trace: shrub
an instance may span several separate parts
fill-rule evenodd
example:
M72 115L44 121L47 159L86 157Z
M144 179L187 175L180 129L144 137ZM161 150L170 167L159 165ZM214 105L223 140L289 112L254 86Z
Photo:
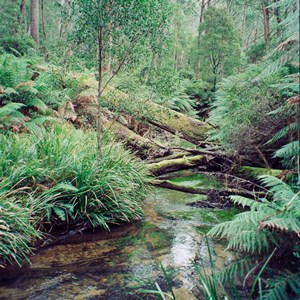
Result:
M258 42L250 47L247 51L246 54L248 58L250 63L257 63L257 62L262 60L262 59L266 54L266 45L264 41L262 42Z
M1 47L8 53L14 54L18 54L18 53L22 55L26 54L29 49L34 48L35 48L35 43L33 39L28 35L23 35L19 36L10 36L4 37L0 39L0 47Z
M243 154L251 153L256 151L257 147L261 150L266 149L265 144L273 134L286 124L286 116L278 116L268 113L278 108L284 103L284 98L277 88L271 86L274 82L278 82L282 78L282 74L275 74L267 78L261 78L257 81L256 78L261 72L262 68L258 66L252 66L244 73L224 79L220 85L216 94L216 99L211 112L209 121L218 128L211 131L211 139L220 141L228 150L234 151L235 150Z

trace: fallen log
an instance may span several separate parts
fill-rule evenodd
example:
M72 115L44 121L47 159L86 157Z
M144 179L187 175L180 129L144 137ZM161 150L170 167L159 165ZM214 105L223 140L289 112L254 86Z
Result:
M183 192L192 194L209 195L214 192L219 194L219 196L239 195L242 196L254 198L258 196L263 196L266 194L262 192L251 192L247 190L243 189L238 189L226 188L218 190L214 189L201 189L177 184L167 180L153 180L150 182L153 186L160 187L170 189Z
M147 163L149 164L158 163L162 161L171 160L181 158L188 156L193 156L193 154L189 152L175 152L172 154L164 157L160 157L150 160L148 159Z
M159 157L163 157L172 153L170 150L158 146L157 143L153 143L148 139L137 134L123 125L118 122L109 120L104 120L104 128L109 129L114 134L116 138L124 143L127 148L138 154L138 156L144 159L149 159Z
M143 137L126 127L125 124L121 124L122 119L111 112L106 110L101 109L102 117L101 119L104 130L111 131L116 138L124 143L125 146L137 154L140 158L147 159L145 158L152 159L159 157L163 157L172 154L172 150L165 147L158 142L153 142L147 138ZM74 104L75 110L78 116L77 123L81 123L80 118L84 119L82 120L83 125L88 119L91 126L96 126L96 121L98 112L97 105L97 95L92 95L86 91L82 93L75 99Z
M198 144L202 142L206 139L207 132L211 129L210 125L204 122L195 119L191 117L175 111L167 107L155 103L151 101L130 96L127 94L117 90L109 86L103 91L103 96L101 100L102 105L108 108L108 109L117 113L124 113L139 118L143 122L151 124L167 131L195 144ZM97 100L97 90L94 86L95 82L91 80L90 84L91 88L78 95L78 96L75 100L75 104L78 99L85 99L85 102L93 102L96 97ZM92 101L88 99L90 98L94 99Z
M284 173L283 170L277 169L265 168L246 166L241 166L237 168L236 173L242 177L251 180L257 180L259 176L263 176L267 175L276 177L280 178L281 177L280 175Z
M208 161L208 156L198 155L196 156L186 156L181 158L177 158L168 160L164 160L156 163L147 164L147 167L150 172L154 175L158 176L163 174L177 171L197 166L201 164L206 165Z

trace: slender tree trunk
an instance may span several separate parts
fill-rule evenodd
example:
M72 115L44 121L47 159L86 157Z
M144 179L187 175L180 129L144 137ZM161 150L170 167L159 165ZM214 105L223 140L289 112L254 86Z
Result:
M24 26L23 29L24 32L27 33L27 17L26 4L26 0L22 0L20 6L20 11L21 15L18 20L18 21L21 26L22 22Z
M177 0L176 3L175 20L175 27L174 48L174 69L175 69L177 73L179 69L179 55L181 55L177 52L179 52L178 48L179 40L179 34L178 34L180 26L179 21L179 1Z
M47 37L45 27L45 10L44 12L45 7L44 4L44 0L41 0L41 4L42 18L42 26L44 41L45 42Z
M35 41L37 46L39 46L39 0L31 0L30 17L30 34Z
M246 0L245 0L243 6L243 14L242 29L242 33L244 39L245 30L246 20L247 4Z
M101 99L102 91L101 93L102 87L102 72L103 52L103 29L104 28L100 27L98 33L98 84L98 106L97 127L97 145L98 149L97 160L100 161L102 153L101 152L101 138L103 130L102 122L101 117Z
M205 0L202 0L201 5L201 10L199 20L198 34L197 43L197 57L196 74L196 80L199 80L200 78L200 63L201 65L200 59L200 55L201 39L201 25L203 21L203 18L205 6Z
M270 44L270 12L268 6L268 4L266 0L260 0L261 4L262 11L263 15L263 19L264 35L266 45L267 49L269 48Z
M280 25L282 21L280 12L280 8L279 7L275 7L274 10L274 14L276 18L277 26L276 33L279 38L281 34L281 32ZM279 3L277 2L279 1L275 0L275 3Z
M69 1L64 0L60 0L60 2L61 10L60 15L58 19L58 31L59 37L62 37L63 28L62 13L65 7L65 6L70 4Z

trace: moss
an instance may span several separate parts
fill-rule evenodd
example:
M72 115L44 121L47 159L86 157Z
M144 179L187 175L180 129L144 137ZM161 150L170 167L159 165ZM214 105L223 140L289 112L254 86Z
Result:
M135 246L140 245L145 245L146 248L151 251L158 251L165 248L170 247L173 238L173 234L165 230L163 230L154 225L150 223L143 223L138 228L133 238L132 233L127 236L120 238L113 243L119 248L128 247L132 246L136 248ZM137 255L141 250L138 246L138 249L129 253L129 257L133 257Z
M156 231L152 232L151 232L146 235L147 240L148 248L150 247L151 250L160 250L168 247L172 244L173 236L173 235L166 231L162 232L163 231Z
M198 155L194 156L189 156L181 158L173 159L171 160L161 161L157 163L148 164L147 167L151 172L156 174L157 175L161 175L161 174L186 168L191 167L200 163L206 160L206 158L201 155Z
M205 189L219 189L224 188L224 184L222 182L215 179L209 176L202 174L193 174L188 176L182 177L178 177L168 180L175 183L179 183L184 186L189 186L197 188L202 187Z
M243 176L250 179L257 179L257 177L265 175L274 176L279 176L282 171L283 170L275 169L262 168L246 166L243 166L239 168L239 173Z

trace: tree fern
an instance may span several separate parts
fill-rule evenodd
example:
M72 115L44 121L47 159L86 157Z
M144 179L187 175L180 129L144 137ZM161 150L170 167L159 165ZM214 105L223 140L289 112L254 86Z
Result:
M274 157L276 157L283 158L285 162L286 165L292 166L293 164L293 162L296 156L300 154L300 150L299 141L293 141L287 144L286 144L279 149L275 152Z
M231 200L236 204L249 208L251 210L236 215L234 219L217 225L207 233L213 237L226 238L228 241L228 248L247 254L246 260L249 261L259 259L267 265L268 256L272 251L276 254L271 259L279 262L281 253L285 253L286 257L292 257L293 260L297 260L297 248L299 243L300 229L300 193L295 192L292 187L275 177L269 176L263 176L261 179L263 183L269 190L269 197L272 196L272 200L262 199L254 200L239 196L231 196ZM283 275L274 273L268 273L271 279L267 281L263 299L274 300L291 299L300 294L299 273L289 272ZM228 280L230 273L236 279L240 265L238 261L234 265L227 267L228 271L220 274L220 277ZM275 249L280 249L277 256ZM285 263L286 269L289 265Z
M267 58L266 68L265 69L260 76L260 78L264 77L277 72L281 67L290 62L299 62L299 11L293 7L297 7L296 0L281 0L273 3L273 7L281 8L286 9L290 8L294 11L288 15L280 24L281 28L285 28L281 35L281 41L280 43Z
M292 122L292 123L284 127L276 133L273 136L267 143L270 144L274 143L282 138L287 136L291 131L294 132L297 130L298 126L296 122Z

